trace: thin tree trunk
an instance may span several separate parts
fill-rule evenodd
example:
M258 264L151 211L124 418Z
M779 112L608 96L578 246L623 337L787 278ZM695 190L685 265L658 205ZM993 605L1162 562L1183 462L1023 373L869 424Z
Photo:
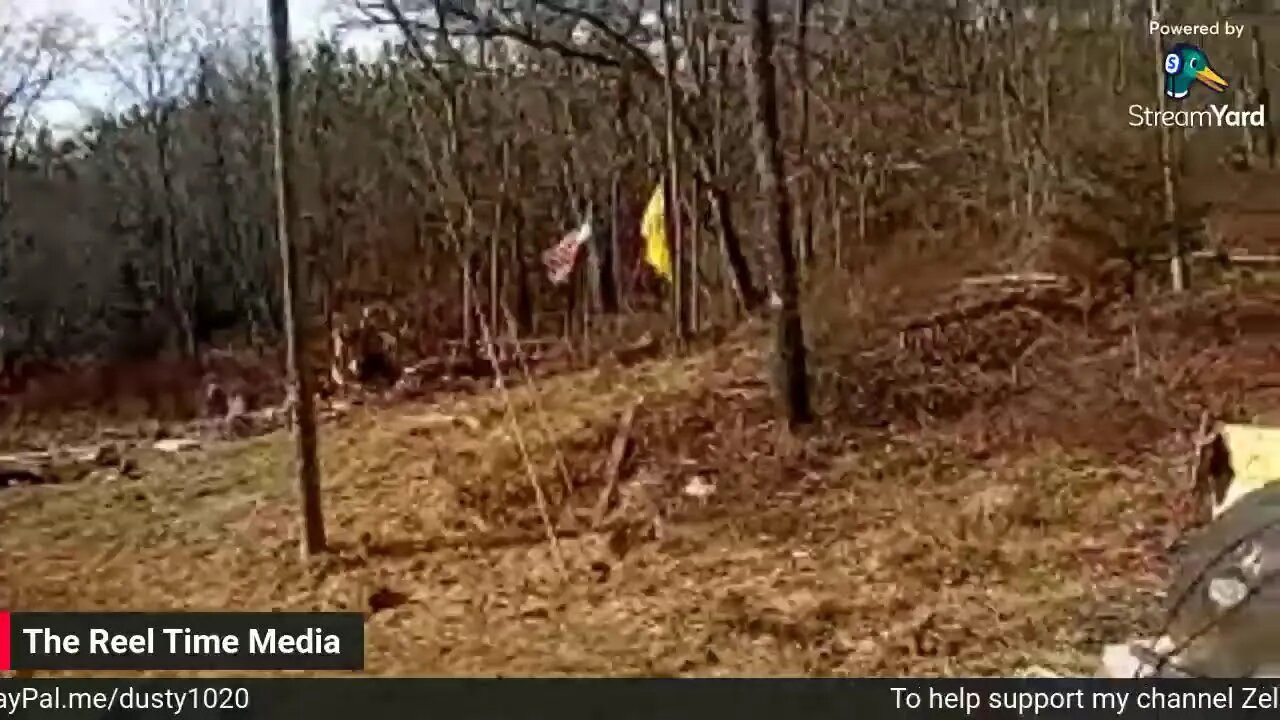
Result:
M1252 167L1256 152L1256 146L1253 129L1245 123L1241 128L1241 135L1243 164L1246 169ZM1251 95L1250 78L1244 77L1240 84L1240 90L1235 99L1236 109L1243 113L1248 111L1252 99Z
M177 320L182 337L182 353L189 358L196 358L198 353L189 297L190 279L187 267L190 259L184 250L177 228L176 190L174 186L172 165L169 154L169 108L156 109L155 142L165 210L164 236L169 252L168 262L165 270L170 279L171 288L169 301Z
M601 231L601 220L605 215L603 211L597 210L593 203L589 219L592 224L592 232L589 249L593 260L592 269L597 306L600 313L606 315L616 315L619 309L618 288L616 280L616 237L611 226L607 238Z
M995 93L997 98L997 109L1000 124L1003 167L1002 176L1005 182L1005 190L1009 204L1010 220L1015 221L1018 214L1018 192L1014 168L1014 160L1016 156L1010 115L1009 102L1006 91L1006 85L1009 81L1005 67L1003 63L997 74Z
M626 301L622 291L624 284L621 250L622 241L621 230L623 225L622 208L622 185L620 172L615 171L612 179L610 196L609 253L609 275L618 307L614 310L620 309Z
M720 232L721 248L739 307L749 314L763 303L764 294L756 285L732 215L732 201L729 191L716 180L725 177L727 168L724 159L724 138L727 76L731 74L729 42L722 34L719 38L720 49L718 54L713 133L713 157L709 159L701 151L695 156L696 169L705 188ZM722 22L728 25L735 21L728 0L718 0L718 11ZM698 129L695 124L687 127L691 134ZM691 144L698 146L698 138L690 137Z
M1166 231L1169 235L1170 267L1170 277L1172 289L1176 292L1182 292L1187 286L1187 266L1178 221L1178 213L1173 163L1172 130L1167 126L1162 126L1159 132L1158 159L1162 172L1162 185L1164 209L1164 220ZM1167 105L1164 89L1162 70L1157 65L1156 80L1156 89L1158 97L1158 110L1163 113ZM1151 0L1150 14L1153 21L1163 21L1158 0ZM1159 35L1152 35L1152 43L1158 55L1160 51Z
M701 326L700 278L701 268L700 256L702 243L701 238L701 222L702 206L700 200L700 189L695 179L693 192L691 194L689 260L689 286L690 290L688 296L689 303L688 314L690 330L695 335L700 332Z
M524 215L517 206L514 214L511 247L511 254L514 266L516 296L515 301L515 325L511 330L513 337L526 336L536 331L532 292L529 281L528 267L521 243L524 227Z
M676 61L673 45L672 22L666 9L666 2L661 2L659 8L664 54L664 86L666 94L666 112L664 154L666 173L664 181L664 218L666 222L666 235L671 246L672 274L671 283L673 323L677 338L681 341L687 339L688 329L686 306L686 276L685 259L686 249L682 240L682 224L680 214L680 166L676 135L675 83Z
M474 324L476 299L475 284L475 256L471 250L463 250L460 265L460 279L462 338L463 347L470 348L476 335Z
M620 157L615 158L610 190L610 228L608 273L613 296L615 313L628 302L624 292L626 281L622 251L622 179L634 156L635 146L626 131L625 122L630 106L631 93L630 78L624 74L617 79L615 111L613 121L613 130L618 143L627 143L620 148Z
M753 141L757 167L764 196L769 204L766 220L767 233L776 241L780 306L776 308L775 353L777 391L788 421L793 426L810 422L813 418L809 393L802 319L800 314L798 272L792 233L792 206L789 194L783 184L785 173L781 148L782 136L779 118L775 69L773 63L773 31L768 0L751 0L752 32L750 61L747 75L749 99L753 117Z
M492 333L497 333L499 326L502 299L500 263L501 257L500 238L506 224L507 195L509 191L511 174L510 141L505 139L502 146L502 175L500 183L499 196L495 207L494 226L491 232L489 254L489 325Z
M307 319L299 275L299 262L292 235L297 223L297 201L292 175L294 152L292 117L292 79L288 0L269 0L275 68L275 91L273 95L275 192L276 196L277 228L282 264L282 284L285 302L285 320L288 354L288 369L292 395L299 484L302 502L303 540L302 551L309 556L325 551L326 541L320 493L320 476L318 460L318 442L311 377L307 354Z
M799 124L797 146L800 151L798 157L805 158L808 141L810 118L808 37L808 19L811 0L795 0L795 14L796 30L795 34L796 50L797 103L799 110ZM814 215L811 197L811 185L808 173L802 173L799 188L799 196L804 199L800 211L799 225L800 241L799 246L801 267L807 267L813 260L813 225Z
M712 155L713 173L717 176L722 176L725 171L724 151L725 101L725 75L729 66L728 42L717 32L716 75L712 111ZM745 309L746 304L734 280L734 274L728 273L730 281L726 289L735 296L728 299L730 317L736 319L738 309ZM731 261L729 246L722 241L722 247L727 263ZM719 10L722 16L726 14L725 0L720 0ZM711 208L714 213L719 213L718 206L713 203ZM715 190L707 186L709 193ZM736 306L732 301L737 298Z
M732 204L729 191L722 187L714 187L709 189L712 204L720 231L722 251L725 257L725 262L729 266L740 305L745 312L752 312L762 303L764 295L753 281L749 264L732 216Z
M1268 117L1264 121L1263 131L1268 163L1269 168L1275 169L1277 165L1277 142L1274 125L1270 120L1270 86L1268 82L1268 65L1265 45L1262 36L1262 28L1255 23L1251 29L1251 49L1256 70L1258 87L1256 96L1258 106L1263 108Z
M324 319L330 363L329 376L335 375L333 363L340 362L340 348L336 345L337 337L334 332L335 321L346 305L345 283L340 275L348 269L341 245L346 243L341 210L335 196L331 160L328 150L328 137L325 132L329 123L327 103L332 99L328 92L332 80L330 58L321 59L320 75L317 79L313 98L315 117L312 123L310 138L317 165L319 194L322 208L317 221L320 225L319 237L324 244L323 250L313 239L312 250L323 258Z
M702 275L703 231L703 184L694 176L690 197L690 263L691 291L689 295L689 315L691 332L696 335L701 331L704 308L702 301L703 279ZM710 81L709 71L710 55L710 29L707 21L706 0L694 0L694 22L689 23L686 39L686 51L694 63L693 67L700 96L705 97ZM696 47L697 54L692 53Z

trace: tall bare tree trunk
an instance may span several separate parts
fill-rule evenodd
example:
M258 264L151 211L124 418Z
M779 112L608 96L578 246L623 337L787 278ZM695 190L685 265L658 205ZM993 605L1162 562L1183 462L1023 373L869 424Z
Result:
M502 172L498 199L494 211L494 224L489 241L489 321L490 332L497 333L500 326L502 297L500 262L501 258L500 237L503 233L506 225L506 209L511 175L510 140L504 140L502 147Z
M769 208L765 215L768 234L774 238L777 254L777 275L779 302L776 308L775 353L777 391L788 421L793 426L810 422L813 418L809 394L806 351L799 305L799 283L793 236L791 197L782 183L785 173L781 147L782 138L778 108L776 75L773 60L774 39L769 0L751 0L752 29L750 61L747 75L749 100L753 117L753 143L760 183Z
M795 0L796 83L797 103L800 115L797 146L801 151L799 157L803 158L808 142L810 119L809 66L808 47L808 20L811 0ZM813 228L814 218L811 181L809 172L801 172L800 197L804 199L800 214L799 228L800 236L799 248L801 266L806 267L813 261Z
M1256 146L1253 128L1247 125L1241 125L1242 161L1243 165L1246 169L1252 167L1256 151ZM1244 76L1240 83L1240 90L1235 97L1235 109L1243 113L1248 111L1253 98L1252 88L1250 86L1250 78Z
M690 203L689 262L690 291L688 296L690 332L696 335L701 331L701 319L703 310L701 301L702 285L702 196L703 185L695 174L691 181ZM709 29L706 22L705 0L695 0L693 6L693 19L685 24L685 50L698 87L700 96L704 96L709 85L708 63L709 59Z
M720 234L721 249L739 308L744 312L751 313L764 301L765 293L756 285L733 218L731 197L728 188L716 181L725 178L727 166L724 156L724 147L727 75L731 74L730 49L731 40L722 34L718 34L717 74L713 116L713 157L710 162L701 153L697 160L700 180L704 183ZM720 22L731 28L735 19L728 0L717 0Z
M1264 121L1263 131L1269 168L1275 169L1277 165L1277 145L1275 129L1270 119L1271 112L1270 103L1270 86L1268 82L1268 74L1269 66L1264 42L1262 36L1262 29L1256 22L1251 29L1251 50L1256 69L1258 86L1256 96L1258 106L1265 108L1264 112L1267 116Z
M165 269L170 279L171 286L170 303L181 334L182 351L185 357L197 358L198 351L191 310L193 304L189 295L191 291L190 252L181 240L177 227L178 217L173 169L169 151L170 143L170 114L172 109L165 99L165 106L155 110L154 139L165 212L164 228L166 246L169 254Z
M319 75L316 79L313 99L315 116L311 125L310 140L317 167L318 192L322 208L316 220L324 247L320 248L313 234L311 245L324 259L320 266L323 270L322 284L324 329L328 347L329 375L332 376L335 363L340 363L340 350L337 346L338 336L334 333L335 323L345 304L345 284L339 277L347 267L344 257L335 259L336 247L346 242L342 228L342 217L335 195L326 126L330 123L328 115L331 98L328 92L333 85L332 68L333 59L326 53L320 60Z
M217 92L208 85L216 72L203 54L200 58L204 109L209 115L218 210L222 231L229 239L231 247L228 252L233 258L233 263L244 263L249 256L248 244L233 208L232 172L228 161L227 140L223 111L215 100L216 95L221 100L221 86ZM260 337L263 333L262 324L264 319L259 317L247 273L237 270L232 275L234 296L237 308L244 315L250 339Z
M1170 238L1169 244L1170 260L1170 277L1172 289L1176 292L1182 292L1187 286L1187 267L1180 230L1178 226L1178 213L1174 171L1172 130L1167 126L1161 126L1159 133L1158 158L1162 171L1163 181L1164 223ZM1158 98L1158 108L1161 113L1166 109L1167 103L1164 91L1162 70L1156 66L1156 87ZM1150 13L1152 20L1163 22L1159 0L1151 0ZM1158 35L1152 35L1152 41L1158 57L1162 49Z
M615 312L627 303L626 295L627 279L624 272L621 231L623 226L622 203L622 179L633 160L635 150L634 143L627 141L613 161L609 202L610 212L609 263L610 283L613 289ZM614 133L620 142L629 137L626 131L625 122L630 106L630 78L624 74L617 78L614 112L612 123Z
M307 556L325 551L326 541L320 493L320 482L317 449L318 443L311 375L307 357L307 319L301 287L298 258L293 233L297 225L297 201L291 173L294 151L292 120L293 98L288 0L269 0L275 70L275 91L273 95L275 191L277 203L277 229L282 261L282 286L285 303L285 322L288 352L288 371L293 403L295 439L297 448L298 478L302 502L303 538L302 550Z
M460 260L460 270L461 320L462 344L466 347L471 347L475 334L474 327L474 273L475 265L472 252L468 250L463 250Z
M659 8L664 55L666 106L664 156L665 163L664 196L666 235L671 247L672 275L671 282L673 322L677 338L682 341L688 336L688 327L686 307L686 274L685 261L686 249L683 242L680 209L679 151L676 136L675 80L676 60L673 44L672 21L668 13L666 3L661 2Z

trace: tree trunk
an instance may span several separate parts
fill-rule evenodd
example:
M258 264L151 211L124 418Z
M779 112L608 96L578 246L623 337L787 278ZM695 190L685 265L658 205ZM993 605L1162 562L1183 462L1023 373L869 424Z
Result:
M737 231L732 215L732 202L728 191L721 187L709 187L711 200L720 232L722 251L734 282L734 287L740 303L744 311L749 313L756 309L763 301L763 295L752 279L749 263L742 248L741 239Z
M664 154L665 175L663 186L666 229L666 236L670 246L672 266L671 288L673 323L677 338L681 341L686 339L688 332L686 308L686 290L685 249L683 241L680 207L680 167L676 133L675 85L676 61L673 45L672 22L666 10L666 2L661 2L659 8L664 56L664 86L666 94L666 106Z
M796 84L797 104L800 113L797 146L800 151L799 157L804 159L804 151L808 143L810 114L808 36L808 19L810 7L810 0L795 0L795 9L796 76L799 80ZM813 259L813 224L814 216L809 173L801 172L799 196L804 199L800 212L799 225L800 241L799 246L801 266L807 268Z
M535 332L532 290L529 281L527 264L521 243L524 222L522 213L518 207L515 210L511 247L510 251L514 267L515 297L514 327L510 328L513 337L526 336Z
M310 141L317 166L318 192L322 208L317 220L321 231L312 235L312 251L322 258L323 278L323 311L330 366L339 361L340 350L336 345L337 337L333 332L338 314L345 310L345 279L341 276L347 268L340 249L333 246L345 243L341 217L335 192L328 145L330 138L325 137L324 128L328 124L327 105L330 99L327 90L332 81L327 60L317 80L313 99L315 116L312 121ZM317 236L325 244L322 249L316 241Z
M169 108L156 109L155 142L165 210L164 234L168 249L168 260L165 270L170 279L171 291L168 299L182 337L182 351L187 358L196 358L198 353L192 314L190 278L187 268L191 260L180 239L177 227L176 193L172 165L169 155Z
M1164 222L1169 238L1171 288L1176 292L1182 292L1187 286L1187 267L1178 219L1178 211L1173 163L1172 130L1167 126L1162 126L1159 132L1158 159L1162 172L1162 183L1164 210ZM1157 66L1156 78L1157 82L1158 108L1161 113L1166 109L1167 104L1165 95L1162 70ZM1158 0L1151 0L1150 13L1152 20L1163 22ZM1158 35L1153 35L1153 44L1159 53L1160 43Z
M469 349L477 336L474 326L476 301L475 264L475 253L470 250L463 250L460 266L461 323L462 331L462 344Z
M788 421L793 426L810 422L812 418L808 384L806 351L799 305L799 286L793 236L791 199L783 183L785 173L781 147L781 134L773 53L774 40L769 0L751 0L752 31L750 61L747 76L749 101L753 117L753 143L760 183L769 208L766 214L766 233L774 238L777 254L777 274L779 302L776 308L775 353L777 391Z
M261 322L252 299L253 294L245 271L240 264L249 264L248 247L233 208L232 172L229 165L223 114L215 100L213 89L205 86L204 108L209 114L218 210L223 232L229 241L228 260L232 267L231 276L236 308L245 320L251 336L262 333L258 327ZM208 78L209 68L206 58L202 56L200 61L205 70L202 76ZM219 95L218 100L224 99Z
M297 201L291 173L294 154L292 119L293 107L288 0L271 0L269 5L275 66L275 91L273 95L275 186L278 236L281 254L289 378L293 403L294 423L304 533L302 549L307 556L325 551L326 541L320 493L320 474L317 454L318 442L311 377L307 353L307 316L300 287L299 264L293 234L297 221Z
M1243 167L1247 169L1252 167L1256 151L1253 128L1246 124L1241 126L1242 160ZM1252 98L1250 79L1246 76L1241 81L1239 90L1235 98L1235 109L1243 113L1248 111Z
M490 333L497 333L499 325L501 298L500 251L499 234L504 224L503 209L503 204L500 200L495 206L494 215L494 226L489 239L489 255L488 262L489 266L488 289L489 293L488 308L488 322Z
M630 109L631 90L630 79L627 75L621 75L617 82L615 111L613 121L613 130L618 141L628 143L621 149L620 158L615 158L610 191L610 228L608 273L615 313L627 302L623 289L627 287L623 256L621 249L623 220L622 208L623 178L633 160L635 149L626 131L625 120Z
M1270 119L1271 111L1269 100L1270 96L1270 87L1268 81L1268 71L1269 67L1261 27L1255 23L1251 29L1251 49L1256 70L1258 87L1256 97L1258 106L1263 108L1268 117L1264 121L1263 131L1268 165L1271 169L1275 169L1277 162L1277 145L1275 129Z
M599 241L602 248L601 271L602 310L607 313L619 313L622 305L621 289L623 285L621 249L621 230L622 226L621 211L622 184L620 172L614 171L611 183L609 205L609 235L607 239Z

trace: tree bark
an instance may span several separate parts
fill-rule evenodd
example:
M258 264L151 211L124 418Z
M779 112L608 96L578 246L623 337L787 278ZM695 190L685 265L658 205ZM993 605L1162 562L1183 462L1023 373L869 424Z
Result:
M514 213L510 252L514 266L515 298L514 326L510 329L513 337L528 336L536 331L532 289L530 286L528 264L523 250L522 239L524 228L524 215L517 206Z
M664 55L664 87L666 95L665 135L663 156L666 176L663 183L666 235L670 248L672 266L671 291L672 303L671 308L675 333L679 341L684 341L689 333L686 310L686 289L685 248L683 243L680 207L680 165L676 134L675 82L676 60L673 46L672 21L666 10L666 2L659 4L659 16L662 28L662 39Z
M799 283L793 236L791 197L782 183L785 175L773 53L774 41L769 0L751 0L751 50L747 75L749 101L753 117L753 143L760 183L769 208L766 214L766 233L774 239L777 255L778 306L775 310L775 367L777 392L789 424L795 427L813 420L808 384L806 351L799 305Z
M1172 130L1167 126L1162 126L1159 132L1158 159L1162 172L1162 186L1164 209L1164 220L1166 231L1169 235L1170 267L1170 276L1171 286L1174 292L1182 292L1188 284L1188 270L1178 220L1178 214L1173 155L1173 143ZM1162 70L1157 66L1156 79L1159 111L1163 112L1167 105L1164 91ZM1151 0L1150 13L1152 21L1164 21L1158 0ZM1153 44L1158 53L1160 49L1159 35L1153 35Z
M796 83L797 103L800 112L797 146L801 152L799 157L803 158L808 142L810 119L809 68L808 45L808 19L810 12L810 0L795 0ZM800 241L799 245L801 266L806 267L813 261L813 223L814 217L809 174L803 173L800 182L800 195L804 200L800 213L799 223Z
M1251 30L1251 51L1256 69L1258 86L1256 95L1258 107L1263 107L1268 117L1265 119L1263 130L1268 166L1275 170L1277 161L1277 145L1275 129L1270 118L1271 113L1270 102L1270 87L1268 81L1268 71L1269 67L1261 27L1255 23Z
M154 118L154 139L165 214L163 225L168 254L165 270L170 279L171 289L169 301L180 332L184 357L197 358L198 350L192 316L191 279L188 269L191 259L185 243L181 239L177 228L178 216L173 168L169 153L171 108L166 105L160 108L153 108Z

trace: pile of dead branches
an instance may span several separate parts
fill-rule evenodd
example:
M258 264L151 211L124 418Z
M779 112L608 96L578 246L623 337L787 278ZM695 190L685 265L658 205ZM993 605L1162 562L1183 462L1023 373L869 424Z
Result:
M841 415L860 425L904 430L960 424L987 444L1014 444L1046 439L1113 452L1145 448L1188 422L1193 422L1204 394L1194 392L1183 370L1206 348L1238 332L1244 310L1230 302L1206 298L1203 307L1172 308L1152 302L1141 305L1055 276L1034 275L965 280L955 292L939 299L939 311L894 319L845 349L820 348L818 371ZM1178 330L1190 321L1181 315L1197 316L1195 335Z
M972 410L1000 403L1026 387L1026 367L1035 361L1039 351L1085 320L1078 290L1067 282L996 284L977 291L973 285L940 300L943 309L920 316L899 319L886 324L854 350L826 351L820 372L833 385L842 413L860 424L875 426L919 426L937 420L958 417Z

